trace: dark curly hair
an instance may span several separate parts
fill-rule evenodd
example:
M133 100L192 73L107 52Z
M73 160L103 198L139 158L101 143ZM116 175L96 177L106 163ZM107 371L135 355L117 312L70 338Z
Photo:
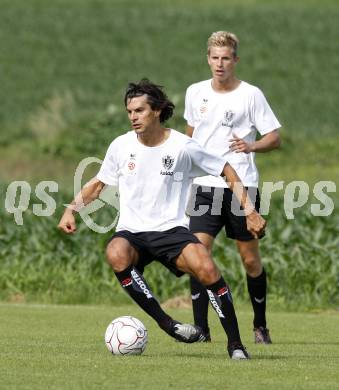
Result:
M175 106L168 98L166 94L163 91L163 87L150 82L147 78L144 78L137 83L129 83L127 87L124 99L125 106L127 106L127 100L144 95L147 95L147 101L150 106L152 110L156 111L161 110L160 119L160 123L164 122L172 116Z

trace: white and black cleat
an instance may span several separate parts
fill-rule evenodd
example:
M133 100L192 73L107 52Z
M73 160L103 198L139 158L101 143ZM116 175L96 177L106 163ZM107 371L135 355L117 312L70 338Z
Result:
M250 359L250 357L244 346L240 343L236 342L237 343L232 343L228 345L228 351L229 355L232 360L246 360Z
M205 340L205 336L201 328L195 325L187 324L176 323L174 326L173 337L177 340L181 342L187 343L202 342Z

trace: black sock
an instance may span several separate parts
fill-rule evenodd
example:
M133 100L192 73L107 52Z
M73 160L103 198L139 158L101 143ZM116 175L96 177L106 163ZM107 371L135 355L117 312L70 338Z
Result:
M247 282L248 290L252 304L254 312L254 319L253 324L255 328L262 326L262 327L266 327L266 300L267 282L266 273L264 268L262 274L254 278L248 275L247 276Z
M221 277L218 281L211 285L206 286L209 297L212 305L219 317L221 323L227 335L229 344L235 342L241 342L238 324L237 319L234 308L231 294L230 290L223 278Z
M190 276L190 285L191 289L192 303L194 319L194 323L200 327L201 327L204 333L209 333L208 320L208 313L209 297L207 293L206 288L196 279L192 276Z
M136 269L133 264L123 271L119 272L114 272L121 285L138 305L158 323L160 327L168 333L172 332L172 318L165 313L162 309L160 305L153 295L145 280L142 276Z

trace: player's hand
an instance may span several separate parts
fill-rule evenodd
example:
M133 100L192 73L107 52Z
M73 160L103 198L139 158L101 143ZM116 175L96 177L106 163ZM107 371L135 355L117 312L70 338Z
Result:
M247 153L253 152L253 145L254 144L245 142L243 139L236 137L238 136L233 135L233 137L230 141L230 150L235 152L238 153L244 153L249 154Z
M76 231L76 227L75 218L72 212L68 210L66 210L61 219L58 225L58 228L64 232L68 234L71 234L75 232Z
M260 238L264 233L265 231L266 223L265 219L256 211L254 210L246 216L247 229L254 237L256 239Z

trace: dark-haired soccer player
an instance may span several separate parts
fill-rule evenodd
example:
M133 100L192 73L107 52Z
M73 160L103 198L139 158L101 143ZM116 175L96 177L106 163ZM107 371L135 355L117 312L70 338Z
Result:
M212 153L226 158L238 174L242 182L256 198L256 208L259 209L258 174L254 159L255 152L267 152L280 146L280 139L278 129L280 125L260 89L236 78L235 69L239 59L237 52L239 39L231 32L219 31L212 34L208 40L208 53L207 58L213 78L193 84L187 89L184 116L187 122L187 134ZM258 239L247 229L245 217L232 213L232 192L221 178L208 176L195 179L193 191L196 196L195 208L209 206L209 211L201 216L192 216L190 220L190 229L211 253L214 239L224 226L228 237L235 240L247 275L247 285L254 312L254 337L256 343L271 344L271 339L266 324L266 274L261 262L259 251ZM207 315L209 299L205 288L191 276L191 286L192 300L195 323L202 327L206 335L206 340L210 339ZM212 207L213 202L222 205L218 211ZM257 131L262 136L256 141Z
M144 267L153 260L157 260L178 276L188 272L199 280L208 290L211 301L227 334L229 355L233 359L247 359L248 355L241 341L230 290L206 249L188 229L188 219L185 214L186 202L192 178L208 173L216 176L222 174L227 178L230 186L247 212L247 227L255 235L262 234L266 222L255 210L235 172L224 158L216 157L208 153L192 139L172 129L163 127L162 123L172 116L174 107L160 87L144 79L137 84L129 83L124 101L133 130L115 139L109 147L99 173L80 193L66 210L58 226L67 233L73 233L75 229L74 211L96 199L105 185L118 185L120 193L120 216L116 231L106 249L107 259L122 286L136 303L155 320L164 331L178 340L190 343L202 339L202 333L199 327L187 324L182 324L174 320L162 310L142 274Z

